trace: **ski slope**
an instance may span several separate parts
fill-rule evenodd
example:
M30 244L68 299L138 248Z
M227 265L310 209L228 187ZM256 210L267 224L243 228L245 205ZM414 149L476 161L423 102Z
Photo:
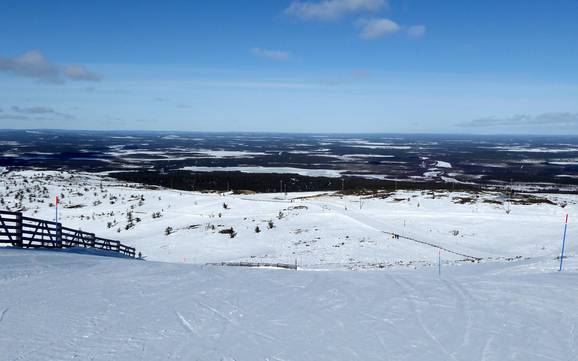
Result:
M510 204L504 201L504 194L486 192L480 193L401 191L378 197L342 196L332 193L220 194L157 189L121 182L98 175L61 172L13 171L0 177L0 196L4 201L3 209L23 209L26 215L50 220L54 218L54 208L49 206L56 194L61 195L60 221L66 226L92 232L104 237L118 240L141 251L149 260L198 264L242 261L298 264L302 267L327 269L334 268L358 269L363 268L430 265L437 262L438 249L402 238L398 240L385 232L395 233L488 261L519 257L554 257L559 255L565 213L570 213L568 255L575 255L578 243L574 241L578 226L573 220L578 208L573 195L537 195L550 203ZM465 258L445 251L442 255L444 262L460 262ZM219 232L232 227L237 235L233 238ZM128 230L128 213L139 219ZM158 212L160 217L152 218Z
M440 278L435 267L358 272L346 271L295 271L239 268L148 262L53 251L2 249L0 253L0 360L124 360L229 360L244 361L267 360L345 360L404 360L569 361L578 360L578 313L575 308L578 297L578 264L575 258L568 259L567 272L558 273L556 260L545 258L505 263L478 264L444 267Z

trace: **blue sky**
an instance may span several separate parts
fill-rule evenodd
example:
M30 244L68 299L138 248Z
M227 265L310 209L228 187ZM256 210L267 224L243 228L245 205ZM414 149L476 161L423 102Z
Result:
M0 128L47 128L144 130L331 132L396 132L578 134L578 0L531 1L324 0L202 1L41 1L3 0L0 4Z

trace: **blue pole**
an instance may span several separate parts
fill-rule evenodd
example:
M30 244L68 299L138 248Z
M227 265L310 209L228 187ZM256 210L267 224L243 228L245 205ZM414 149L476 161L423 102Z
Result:
M568 215L567 213L566 217L564 229L563 238L562 248L561 252L560 263L559 271L561 272L563 269L563 264L565 247L566 235L567 231L568 219Z

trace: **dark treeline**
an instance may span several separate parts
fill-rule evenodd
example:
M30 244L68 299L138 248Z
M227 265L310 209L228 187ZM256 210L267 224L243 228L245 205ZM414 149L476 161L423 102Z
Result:
M110 176L120 180L181 190L194 191L241 191L245 190L257 192L286 192L321 191L336 191L343 190L349 192L402 189L407 190L442 190L471 191L480 190L480 186L474 185L445 183L427 182L392 181L369 179L354 177L333 178L323 177L312 177L290 174L249 174L238 172L205 172L195 173L187 171L176 171L165 174L152 171L131 172L115 173Z

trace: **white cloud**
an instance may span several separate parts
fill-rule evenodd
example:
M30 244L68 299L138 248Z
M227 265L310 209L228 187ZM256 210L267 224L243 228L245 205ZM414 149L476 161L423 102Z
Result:
M307 20L321 20L325 21L332 20L336 20L348 14L363 12L374 12L388 5L386 0L325 0L314 2L309 1L305 2L294 0L285 11L286 14Z
M9 73L20 76L36 78L44 81L53 82L57 82L61 81L58 67L46 59L42 53L36 50L32 50L13 58L0 58L0 71Z
M64 68L64 73L69 79L74 80L96 81L100 80L100 76L97 74L89 70L83 65L69 65Z
M402 29L398 24L391 20L383 18L378 18L376 19L363 19L358 21L356 25L360 27L360 37L364 39L373 39L397 33Z
M412 37L416 38L421 37L426 34L426 27L423 25L415 25L407 28L407 34Z
M43 53L37 50L32 50L12 58L0 58L0 72L4 72L10 74L18 76L33 78L41 81L53 83L63 83L66 79L71 80L96 81L100 79L99 76L82 65L76 65L60 66L51 62L45 57Z
M286 51L275 50L271 50L259 48L252 48L250 51L253 55L271 60L278 61L286 61L290 59L290 53Z
M55 109L45 106L33 106L27 107L13 106L6 110L11 113L5 113L0 115L0 120L27 121L43 122L56 120L61 121L71 121L77 119L72 115L56 111Z

